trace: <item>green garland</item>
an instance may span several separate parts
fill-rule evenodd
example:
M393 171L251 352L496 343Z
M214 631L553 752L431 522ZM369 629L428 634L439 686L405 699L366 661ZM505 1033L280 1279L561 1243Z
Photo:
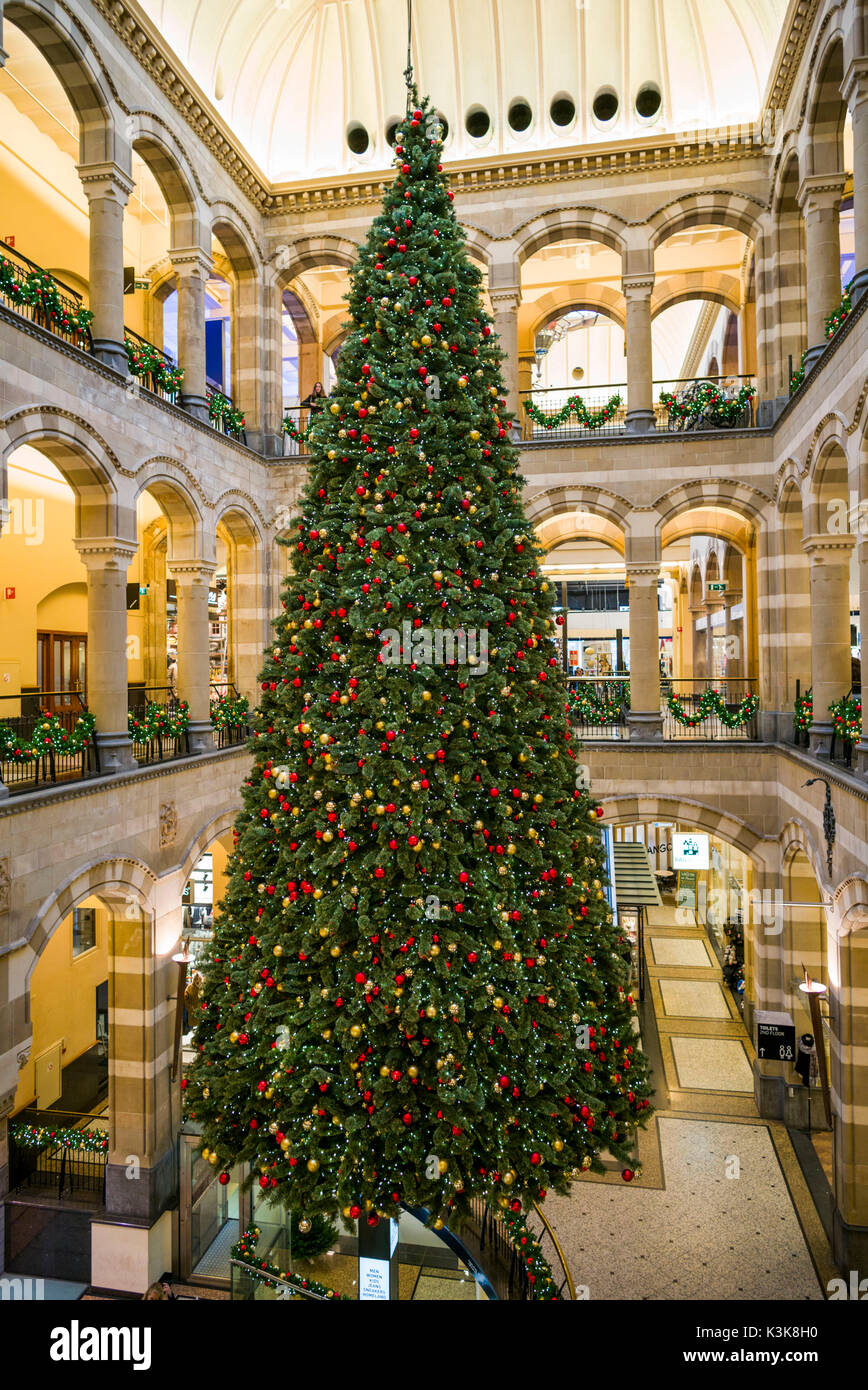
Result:
M729 729L745 726L754 717L759 707L759 698L751 693L733 710L729 710L724 699L718 691L710 689L704 692L694 714L688 714L677 697L671 693L668 698L668 709L673 718L683 727L694 728L711 714L716 715L724 726Z
M184 376L184 368L175 367L150 343L139 343L129 338L125 338L129 370L134 377L141 378L150 375L156 388L174 396L180 390Z
M701 383L692 393L688 400L679 399L674 392L661 392L660 403L670 414L681 420L703 416L729 423L736 421L744 412L749 402L756 394L756 388L748 385L742 386L735 397L727 398L718 387L710 383Z
M534 1301L562 1301L556 1285L551 1267L543 1254L537 1237L527 1224L525 1213L509 1206L501 1212L511 1243L525 1266L526 1274Z
M210 704L210 716L212 727L218 730L229 728L240 728L246 725L249 714L249 703L246 697L240 696L220 695Z
M23 739L7 724L0 722L0 760L12 761L24 763L47 755L51 752L58 754L78 754L94 742L95 717L91 712L84 712L78 719L72 730L66 729L58 715L40 717L29 738Z
M615 683L611 685L607 682L602 688L602 692L599 696L593 688L580 685L570 687L569 698L572 710L584 722L591 725L605 726L619 722L623 705L629 705L630 695L629 683Z
M230 1257L248 1268L252 1276L262 1283L265 1276L271 1276L302 1291L313 1293L325 1299L336 1301L353 1301L349 1295L341 1294L316 1280L306 1279L290 1272L284 1272L276 1266L256 1257L256 1247L260 1234L259 1227L250 1227L245 1230L240 1239L232 1248Z
M29 307L41 312L57 327L75 340L86 341L94 313L84 308L70 309L65 306L54 278L45 271L34 270L22 275L20 268L7 258L0 255L0 293L16 307Z
M803 696L797 698L794 703L794 724L796 732L807 733L813 725L813 701L812 690L809 689Z
M178 702L172 712L167 707L147 700L144 709L140 717L131 711L128 715L128 734L131 740L136 743L150 742L158 738L166 740L177 740L187 732L189 725L189 704L185 701Z
M35 1126L24 1123L11 1123L9 1129L10 1135L21 1148L42 1149L49 1146L57 1148L94 1153L107 1153L109 1148L109 1134L103 1130L81 1130L73 1128L53 1129L47 1126Z
M852 303L850 291L852 281L843 290L840 304L825 320L825 335L827 340L831 340L838 331L852 310Z
M861 698L850 695L842 698L829 706L829 710L832 715L836 733L844 741L852 744L860 741L862 729L862 719Z
M211 397L209 403L209 416L212 421L218 421L234 435L238 435L245 426L245 417L242 411L233 407L229 399L222 392L215 392Z
M307 431L300 431L291 416L285 415L283 422L283 431L293 440L298 444L303 445L307 443Z
M806 370L807 348L801 355L800 365L793 373L790 380L790 396L796 393L803 383L806 375Z
M553 430L563 424L571 415L575 416L579 424L591 430L599 429L613 418L622 403L622 397L615 393L600 410L589 412L584 402L578 395L570 397L560 411L549 413L536 406L530 398L525 400L524 407L529 417L537 424L547 430Z

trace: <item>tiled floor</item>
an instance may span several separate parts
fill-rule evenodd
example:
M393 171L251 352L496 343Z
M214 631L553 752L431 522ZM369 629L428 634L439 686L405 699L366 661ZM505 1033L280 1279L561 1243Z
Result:
M708 1090L753 1094L753 1071L741 1040L706 1037L701 1038L673 1035L671 1042L679 1082L682 1089Z
M663 965L706 968L713 968L716 963L709 947L704 939L692 939L664 938L655 936L651 938L652 959L656 965Z
M674 980L660 979L659 986L666 1015L687 1018L698 1018L729 1019L731 1014L721 986L717 981Z
M663 1115L658 1119L665 1183L663 1189L646 1189L639 1183L620 1189L577 1181L568 1197L548 1196L545 1209L563 1247L576 1285L585 1285L590 1299L715 1299L720 1300L821 1299L823 1294L766 1125L678 1119Z
M658 1110L637 1144L642 1175L627 1186L615 1172L576 1180L568 1197L548 1196L545 1206L577 1285L586 1287L590 1299L822 1300L824 1284L835 1272L821 1225L785 1129L760 1119L753 1099L753 1048L702 926L665 906L650 910L646 950L648 1003L656 1022Z

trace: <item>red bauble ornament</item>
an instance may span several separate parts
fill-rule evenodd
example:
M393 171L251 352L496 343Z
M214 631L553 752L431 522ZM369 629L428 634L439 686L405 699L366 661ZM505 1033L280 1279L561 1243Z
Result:
M634 1171L628 1168L622 1171L621 1176L624 1181L628 1183L632 1181L635 1175Z
M221 1185L227 1185L230 1180L230 1176L228 1172L222 1172L219 1176L219 1181Z

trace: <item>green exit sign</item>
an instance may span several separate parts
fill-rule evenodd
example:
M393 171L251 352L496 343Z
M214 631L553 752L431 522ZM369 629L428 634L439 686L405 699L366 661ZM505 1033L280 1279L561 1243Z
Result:
M727 582L709 582L707 587L708 587L709 592L725 592L727 589Z

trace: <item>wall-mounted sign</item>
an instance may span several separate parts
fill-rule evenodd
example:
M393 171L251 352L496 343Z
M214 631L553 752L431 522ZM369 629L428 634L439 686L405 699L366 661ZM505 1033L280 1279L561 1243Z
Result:
M693 832L674 832L672 836L672 867L677 870L704 870L709 868L709 835Z
M758 1057L763 1060L784 1061L792 1062L795 1058L795 1026L791 1015L783 1012L756 1010L754 1015L757 1033L756 1049Z
M16 591L14 587L7 586L5 589L5 597L7 600L11 599L15 599L16 595Z
M720 582L708 582L707 588L709 592L725 593L728 587L727 582L722 581Z

